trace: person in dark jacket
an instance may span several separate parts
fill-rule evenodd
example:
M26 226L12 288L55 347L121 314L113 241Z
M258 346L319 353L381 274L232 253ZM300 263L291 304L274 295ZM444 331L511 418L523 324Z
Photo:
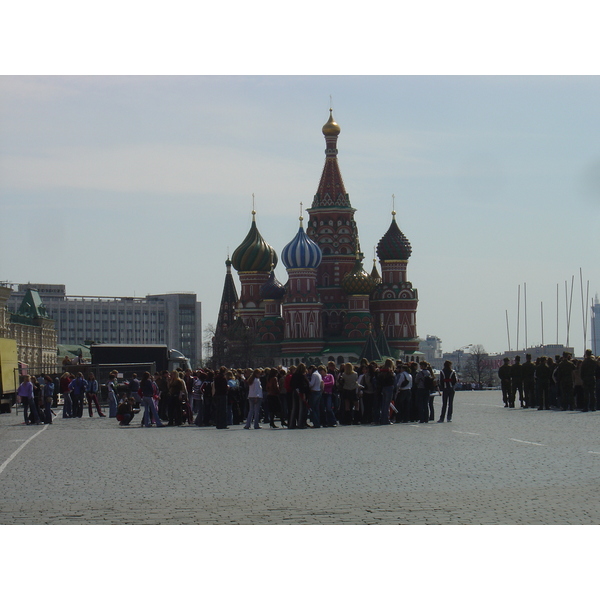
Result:
M535 396L535 373L536 365L532 362L532 358L531 354L526 354L526 361L522 366L523 391L525 408L535 408L536 404L537 404Z
M584 412L596 410L596 397L595 393L596 383L596 378L595 376L597 364L591 350L587 349L585 352L585 357L581 364L581 377L583 385L583 402L582 411Z
M510 360L507 356L503 360L503 365L499 368L498 372L498 376L500 380L501 384L502 396L504 404L504 407L509 407L511 403L511 373Z
M99 388L98 383L95 377L94 373L90 372L87 383L86 388L86 394L88 406L89 417L93 417L93 411L92 404L95 404L99 417L105 417L100 407L98 399L98 392Z
M306 428L307 405L310 392L310 388L308 380L306 376L307 370L304 363L300 363L292 375L290 383L292 390L292 404L290 412L290 416L288 422L288 428L293 429L297 428L302 429Z
M43 399L44 417L44 424L52 424L52 406L54 394L54 384L53 379L50 375L45 375L44 378Z
M517 391L519 394L519 399L521 408L525 407L523 391L523 366L520 361L520 356L518 355L514 357L514 362L510 371L511 381L511 407L514 408Z
M442 395L442 408L440 418L437 423L443 423L446 416L447 422L451 422L453 413L453 401L455 393L455 388L457 381L457 377L456 373L452 368L452 362L447 360L444 364L444 368L440 371L439 380L439 385ZM446 415L446 409L447 411L447 418Z
M227 429L227 403L228 385L226 377L227 367L222 366L214 377L213 384L215 408L216 429Z
M87 383L81 372L78 372L76 378L70 383L69 387L71 391L72 405L72 416L80 418L82 417L84 396L87 388Z
M118 405L116 413L116 418L121 426L125 425L126 426L130 424L137 411L138 413L140 409L135 409L134 404L133 398L127 398Z
M543 356L539 358L539 363L535 369L535 376L537 391L537 402L538 410L550 409L550 398L549 391L552 374L551 368L547 365L547 357Z
M154 421L156 427L163 427L160 417L154 403L154 398L159 396L159 391L157 386L154 382L150 373L149 372L145 372L140 383L140 387L142 394L142 399L145 410L144 412L142 426L147 428L151 426L151 416Z

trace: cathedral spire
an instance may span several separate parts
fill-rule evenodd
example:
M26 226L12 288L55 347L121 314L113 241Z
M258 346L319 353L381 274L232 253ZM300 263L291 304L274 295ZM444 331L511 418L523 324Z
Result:
M226 262L226 274L218 317L216 331L223 334L227 329L231 327L235 319L238 300L238 296L231 271L231 267L232 263L228 254Z
M328 120L322 129L326 144L325 154L326 158L320 182L311 208L328 207L333 206L350 207L350 203L348 195L346 192L337 160L337 139L340 133L341 129L333 118L332 109L330 108L330 115Z

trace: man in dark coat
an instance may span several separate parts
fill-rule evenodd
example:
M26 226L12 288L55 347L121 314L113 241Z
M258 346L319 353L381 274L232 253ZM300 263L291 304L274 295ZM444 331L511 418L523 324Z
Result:
M573 373L576 368L575 364L571 361L571 355L565 351L556 369L556 375L558 382L562 403L562 411L574 410Z
M526 408L533 408L536 406L535 389L535 371L536 367L533 363L531 354L526 354L526 361L522 366L523 389L525 405Z
M226 376L227 369L223 365L215 375L213 383L215 403L216 413L216 429L227 429L227 412L226 414L228 387Z
M521 408L525 408L523 392L523 374L522 370L523 366L520 361L520 356L516 355L514 359L514 363L511 367L511 407L514 407L517 391L519 392L519 399Z
M503 360L504 364L499 368L498 372L498 376L500 380L504 405L504 407L508 407L510 402L511 396L511 373L510 360L507 356Z
M595 359L592 354L592 351L589 349L585 351L585 356L581 366L581 376L583 384L584 397L583 400L583 412L587 412L588 410L595 411L596 409L596 372L597 364Z

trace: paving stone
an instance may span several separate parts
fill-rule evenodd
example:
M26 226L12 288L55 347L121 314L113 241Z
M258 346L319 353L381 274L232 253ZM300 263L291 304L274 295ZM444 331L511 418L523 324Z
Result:
M239 425L225 431L208 428L183 427L162 429L118 426L115 420L86 417L64 420L60 418L24 447L0 472L3 502L0 506L0 524L411 524L599 524L600 506L596 500L600 491L600 412L588 413L504 409L499 392L457 392L453 423L383 427L353 426L328 429L246 431ZM22 415L0 414L0 466L40 427L22 425Z

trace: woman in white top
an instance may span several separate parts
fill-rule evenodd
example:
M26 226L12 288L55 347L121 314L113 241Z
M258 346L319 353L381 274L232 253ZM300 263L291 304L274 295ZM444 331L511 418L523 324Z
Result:
M263 392L260 380L260 370L256 368L248 380L248 384L249 388L248 393L248 398L249 408L248 415L244 429L250 429L250 424L254 421L254 429L260 429L259 421L261 404L263 396Z

